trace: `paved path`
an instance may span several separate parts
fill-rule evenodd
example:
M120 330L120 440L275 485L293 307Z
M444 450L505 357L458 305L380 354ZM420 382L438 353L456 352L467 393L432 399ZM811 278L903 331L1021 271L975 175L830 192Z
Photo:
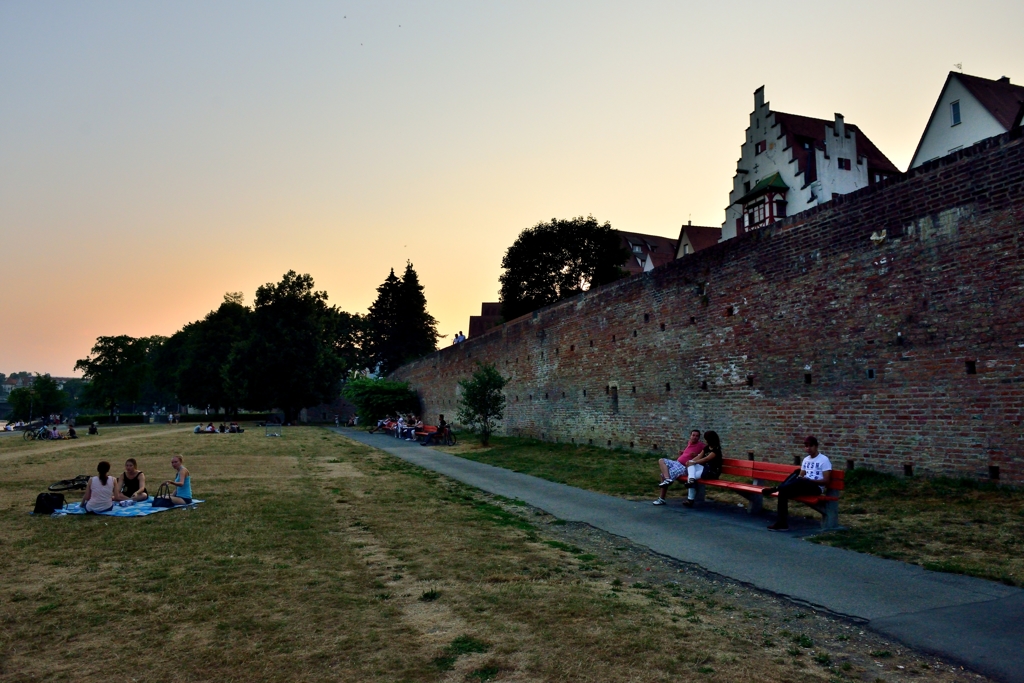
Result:
M687 510L679 504L659 507L583 490L453 456L413 443L341 428L338 433L488 492L523 501L567 521L582 522L646 546L656 552L809 605L866 623L870 628L902 642L919 651L935 653L1001 681L1024 683L1024 590L976 578L926 571L920 567L803 541L796 535L767 533L764 519L740 513L730 514L719 509Z

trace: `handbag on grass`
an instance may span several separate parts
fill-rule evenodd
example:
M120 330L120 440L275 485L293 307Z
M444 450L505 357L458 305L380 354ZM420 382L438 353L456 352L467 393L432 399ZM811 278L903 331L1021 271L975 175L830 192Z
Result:
M157 508L169 508L174 506L174 502L172 501L169 486L166 484L161 484L151 503L152 507Z

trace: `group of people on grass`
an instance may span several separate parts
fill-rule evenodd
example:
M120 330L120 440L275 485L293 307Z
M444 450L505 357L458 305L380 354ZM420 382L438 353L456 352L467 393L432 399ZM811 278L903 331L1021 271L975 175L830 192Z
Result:
M97 466L98 475L89 479L81 505L88 513L100 513L109 511L116 505L126 507L148 500L150 496L147 488L145 475L139 468L135 458L129 458L125 463L124 470L121 476L116 478L109 475L110 462L100 461ZM175 472L174 478L161 483L175 490L170 498L173 505L191 505L192 495L190 473L183 463L183 456L176 455L171 458L171 465Z
M241 433L245 430L239 426L237 422L232 422L226 426L223 422L216 428L211 421L205 428L201 424L197 424L192 432L197 434L204 433Z
M720 438L717 432L709 430L702 435L700 430L693 429L684 448L675 459L665 458L658 460L662 478L659 495L653 505L665 505L668 489L677 481L683 481L687 491L687 498L682 505L693 508L696 497L696 489L700 481L718 479L722 473L723 453ZM804 441L805 456L797 474L788 478L777 486L762 489L762 496L778 495L778 514L776 522L768 527L770 531L788 531L788 504L790 499L823 494L831 481L832 468L830 460L818 450L818 442L815 436L808 436Z

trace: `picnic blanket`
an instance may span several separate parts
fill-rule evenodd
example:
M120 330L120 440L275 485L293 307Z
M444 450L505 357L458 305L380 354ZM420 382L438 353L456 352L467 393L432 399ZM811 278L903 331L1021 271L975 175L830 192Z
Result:
M183 505L175 506L171 508L161 507L154 508L151 503L151 498L131 506L123 507L116 505L110 511L95 514L106 516L123 517L139 517L157 513L167 510L183 508L190 508L205 501L193 499L192 505ZM56 511L53 515L83 515L87 514L85 509L78 503L69 503L65 509Z

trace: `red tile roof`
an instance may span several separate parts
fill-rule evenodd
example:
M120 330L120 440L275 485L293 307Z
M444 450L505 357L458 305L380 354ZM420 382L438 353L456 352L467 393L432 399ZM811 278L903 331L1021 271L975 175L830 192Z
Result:
M630 251L630 256L622 266L631 274L637 274L643 272L643 265L637 259L645 260L650 257L653 268L663 265L675 259L678 241L674 239L666 237L616 230L622 238L622 246ZM638 253L633 250L632 246L639 246L642 250Z
M1007 131L1020 123L1020 116L1024 107L1024 87L1012 84L1008 78L992 80L955 72L950 72L952 76L957 77L968 91L981 103Z
M835 121L773 111L776 123L781 124L782 134L786 136L786 146L792 148L800 170L806 172L811 169L804 179L805 184L817 179L811 149L824 150L826 130L834 127ZM866 157L869 169L890 173L901 173L896 167L856 125L846 123L845 128L856 133L858 156ZM811 143L812 149L803 148L804 142Z
M700 251L716 244L720 241L722 231L721 227L694 226L694 225L685 224L681 227L679 239L677 241L677 253L678 251L678 245L682 240L684 235L686 235L695 252Z

